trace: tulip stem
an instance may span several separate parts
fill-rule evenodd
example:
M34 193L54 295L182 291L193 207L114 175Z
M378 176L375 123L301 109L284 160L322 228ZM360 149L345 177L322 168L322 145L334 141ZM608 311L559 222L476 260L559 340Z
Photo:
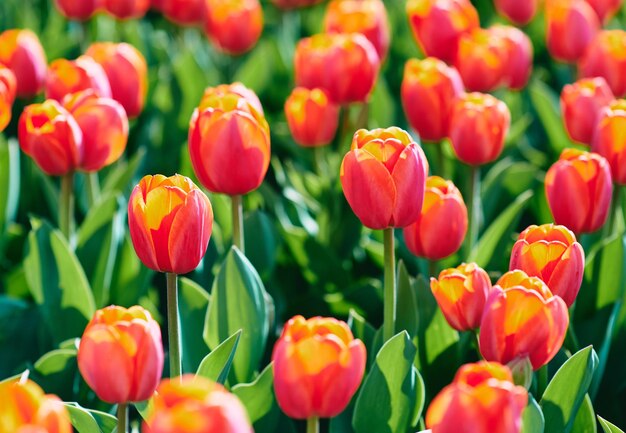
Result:
M445 170L445 158L443 149L443 145L444 141L443 140L433 145L436 147L437 157L438 171L437 175L445 179L446 175Z
M231 197L232 203L232 228L233 236L232 241L233 245L237 247L241 252L245 254L244 232L243 221L243 212L242 195L234 195Z
M119 403L117 410L118 425L117 432L120 433L127 433L128 417L128 408L127 403Z
M481 211L480 182L480 170L478 166L470 166L470 182L468 194L469 225L467 243L467 251L466 255L469 256L478 238L479 220L479 215Z
M615 184L612 202L610 212L606 223L605 236L606 237L616 234L618 229L618 216L622 209L621 200L621 190L620 185Z
M73 216L74 203L73 188L73 181L74 175L73 172L65 175L61 178L61 192L59 214L59 226L63 234L64 234L70 245L72 244Z
M307 419L307 428L306 432L309 433L319 433L319 417L313 416Z
M86 173L85 176L86 180L88 204L91 208L98 201L100 194L100 189L99 180L97 172L93 172L91 173Z
M179 327L178 302L178 281L177 274L173 273L166 273L167 283L167 304L168 326L169 357L170 369L170 377L177 377L182 374L181 360L180 332Z
M394 228L388 228L384 230L384 312L383 335L384 342L390 340L393 336L395 332L396 308L397 295L396 288L395 250L394 245Z
M428 261L429 271L429 277L432 277L437 278L437 276L438 264L436 260L430 260Z

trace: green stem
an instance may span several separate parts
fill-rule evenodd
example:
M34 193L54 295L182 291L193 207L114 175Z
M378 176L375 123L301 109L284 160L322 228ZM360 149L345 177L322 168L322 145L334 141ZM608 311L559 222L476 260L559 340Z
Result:
M548 367L549 366L545 365L536 371L537 377L536 375L537 383L537 394L536 392L537 397L541 398L546 389L548 385Z
M177 274L173 273L166 273L167 283L167 305L168 327L169 354L170 370L170 378L181 376L182 372L180 334L179 326L178 303L178 281Z
M315 146L313 149L314 164L315 172L321 179L324 175L324 160L325 162L324 153L324 146Z
M94 172L85 174L86 182L88 203L90 207L96 204L99 199L100 193L100 187L99 180L97 172Z
M609 217L607 223L607 228L609 236L617 233L618 226L619 214L622 210L622 198L621 189L620 185L616 184L615 183L613 197Z
M437 175L445 179L446 175L445 168L445 158L443 150L443 141L441 141L437 143L432 144L436 147L437 157L437 164L438 164L437 168L438 170Z
M384 312L383 339L385 342L391 339L395 332L396 309L397 295L396 288L394 235L394 228L388 228L384 230Z
M429 276L432 277L437 278L438 276L437 269L438 271L438 262L435 260L430 260L428 261L429 269Z
M319 417L313 416L307 419L307 428L306 433L319 433L320 429L319 428Z
M72 243L73 219L74 202L73 189L73 182L74 172L64 175L61 179L61 192L59 212L59 225L62 232L70 244Z
M565 342L565 346L572 352L570 353L577 353L580 349L580 345L577 337L573 327L573 325L570 321L566 334ZM570 313L570 317L573 317L573 314Z
M245 254L244 232L243 221L243 212L242 195L235 195L231 196L232 210L232 215L233 245L237 247L241 252Z
M118 424L117 433L127 433L128 417L128 408L127 403L118 403L117 414Z
M357 120L355 127L355 130L362 129L364 128L367 129L369 121L369 103L365 102L361 104L361 108L358 115Z
M469 222L467 242L467 255L469 255L477 241L479 228L479 217L481 210L480 185L480 170L478 166L470 166L470 181L468 199L468 204L467 202L469 217Z

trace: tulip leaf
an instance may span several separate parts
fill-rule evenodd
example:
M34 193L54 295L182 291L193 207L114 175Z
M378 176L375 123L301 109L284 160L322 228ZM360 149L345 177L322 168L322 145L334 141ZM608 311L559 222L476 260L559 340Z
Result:
M225 383L229 373L237 348L242 331L239 330L218 346L202 360L196 374L217 382L221 384Z
M9 223L13 221L17 210L20 188L20 172L19 149L18 143L14 140L6 141L0 134L0 239Z
M204 323L208 309L210 296L202 287L190 279L183 277L179 279L179 311L181 331L182 348L183 352L182 363L183 372L188 373L194 373L202 361L209 349L202 336L204 327Z
M523 413L522 420L522 428L521 433L543 433L545 423L543 414L538 404L532 395L529 394L529 400L528 405L525 409Z
M63 399L71 399L72 395L67 383L73 383L78 372L77 359L77 350L73 348L71 349L59 349L53 350L45 354L38 359L31 370L31 378L44 388L47 392L56 394Z
M124 194L128 192L127 190L143 161L146 152L145 148L140 147L129 161L121 161L116 164L114 169L110 171L103 183L101 194L104 196L113 192L118 192Z
M246 251L247 257L263 278L266 278L270 276L276 264L276 254L278 247L278 237L275 228L267 214L259 210L246 214L244 222Z
M412 338L417 335L419 324L417 297L410 277L404 264L401 260L398 264L397 275L397 287L398 295L396 325L396 331L406 330Z
M71 423L78 433L111 433L117 428L117 419L113 416L107 413L88 409L82 407L76 403L65 403L65 406L68 411Z
M586 394L582 404L576 416L572 429L572 433L597 433L596 419L592 402L588 394Z
M529 86L529 92L533 106L536 111L544 129L548 137L549 144L555 155L559 155L563 150L572 145L565 130L561 119L558 96L546 85L538 80L534 80Z
M126 234L117 255L110 288L110 303L117 305L133 305L138 304L140 299L147 291L150 278L155 272L144 266L136 254L130 236Z
M134 402L133 404L143 420L147 420L149 415L153 409L153 398L149 398L151 399L145 401L139 402Z
M621 429L616 426L598 415L597 417L600 424L603 429L604 433L625 433Z
M588 346L575 354L563 364L552 379L544 393L540 403L546 421L545 431L552 433L571 433L576 416L583 402L592 380L594 372L598 363L598 358L592 347Z
M3 349L0 358L0 377L5 377L14 373L23 366L26 361L36 359L40 353L38 347L40 343L40 330L43 325L41 313L37 307L29 303L1 295L0 300L0 347L11 349L9 350Z

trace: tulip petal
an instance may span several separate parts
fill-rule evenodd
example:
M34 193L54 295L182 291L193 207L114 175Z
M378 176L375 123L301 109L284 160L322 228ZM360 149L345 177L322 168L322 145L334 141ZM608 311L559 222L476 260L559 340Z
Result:
M424 196L425 181L426 181L424 164L416 144L411 144L401 153L392 173L392 177L396 190L396 194L395 207L393 213L393 221L392 225L395 227L405 227L417 221L421 212Z
M565 251L565 252L555 267L554 270L546 283L547 283L554 295L560 296L569 307L574 303L582 283L585 264L584 252L582 246L576 242Z

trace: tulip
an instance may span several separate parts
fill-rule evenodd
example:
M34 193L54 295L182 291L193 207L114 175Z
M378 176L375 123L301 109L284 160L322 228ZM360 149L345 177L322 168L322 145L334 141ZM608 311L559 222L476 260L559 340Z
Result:
M287 10L299 8L309 7L319 3L324 0L272 0L272 3L276 6L281 9Z
M504 59L503 84L509 88L515 90L521 90L527 85L533 68L533 46L529 37L523 31L511 26L495 25L490 28L491 33L502 39L504 44Z
M98 96L107 97L111 97L111 88L107 77L103 68L91 58L87 56L82 56L74 61L70 61L65 59L60 59L53 61L50 65L46 82L46 98L56 100L61 102L65 96L74 93L85 90L93 90Z
M433 57L422 60L410 59L405 66L401 90L401 95L403 107L410 124L419 134L421 141L438 142L448 136L449 122L449 116L454 100L463 93L463 83L459 74L455 68L447 66L444 62Z
M335 103L342 105L357 102L366 102L376 81L380 67L380 60L373 45L362 34L319 34L302 40L297 44L294 60L296 85L311 89L316 88L322 88Z
M410 25L414 36L425 56L437 57L444 61L449 62L453 61L457 53L459 40L462 35L479 27L479 18L476 10L469 0L408 0L406 7Z
M626 127L626 100L620 99L612 103L600 111L599 120L597 124L593 141L592 150L605 158L610 165L613 182L621 185L626 184L626 137L623 136L623 132Z
M85 54L102 66L109 80L111 88L111 96L123 106L129 118L137 117L143 110L147 92L147 66L145 58L136 48L129 44L125 43L98 42L91 45Z
M462 162L474 166L485 164L496 160L502 151L506 135L510 125L510 112L505 103L488 94L470 93L462 96L454 103L450 117L450 128L449 135L455 154Z
M20 381L10 380L0 382L0 396L2 396L2 405L0 415L0 432L5 433L72 433L72 429L68 412L61 400L57 396L49 394L47 396L38 384L23 377Z
M520 234L513 248L510 261L510 270L523 270L527 275L537 277L546 283L553 294L561 297L569 307L573 304L581 286L584 272L585 260L583 248L576 240L575 234L565 227L552 224L546 224L539 226L534 225L530 226Z
M409 250L418 257L423 257L433 260L439 260L452 254L460 248L467 232L468 224L467 210L461 194L454 184L437 176L427 177L423 204L420 216L416 222L404 229L404 239Z
M327 7L324 23L325 32L330 33L361 33L370 41L375 48L380 59L384 59L387 54L390 42L390 32L386 9L382 0L332 0Z
M6 128L10 121L12 116L12 105L16 96L17 82L15 76L11 70L1 65L0 66L0 133Z
M495 0L495 6L498 13L514 23L518 25L526 25L534 18L537 12L539 4L539 0L527 0L523 1L511 0Z
M105 11L114 17L120 20L143 18L150 6L150 0L100 0Z
M396 127L384 129L377 129L370 131L362 129L355 133L350 150L344 157L340 171L341 182L345 196L353 211L365 226L374 229L383 229L391 227L405 227L419 220L423 202L426 176L428 168L423 152L406 131Z
M159 7L160 10L168 20L172 21L180 25L199 25L203 23L206 18L206 9L205 0L161 0Z
M203 96L199 105L201 110L210 106L216 98L222 98L228 95L235 95L244 98L258 113L258 115L265 115L260 101L255 92L239 82L236 82L231 84L221 84L214 87L209 87L205 89Z
M143 431L148 433L253 433L247 413L244 407L237 397L229 392L222 386L201 376L186 375L179 378L163 380L159 385L146 420L143 426Z
M626 95L626 31L617 29L619 30L604 30L598 33L579 63L579 71L581 77L604 77L614 94L618 97Z
M301 316L295 316L287 322L274 348L272 358L274 365L274 389L279 406L290 418L305 419L316 417L330 418L336 416L344 410L357 390L364 375L366 360L366 350L362 341L354 338L350 328L344 322L331 318L314 317L308 320Z
M47 70L47 62L45 53L36 34L29 30L14 29L5 31L0 35L0 63L13 71L17 81L17 95L21 97L32 97L39 93L42 89L45 82Z
M595 231L603 225L607 218L611 201L612 191L612 181L610 167L606 159L598 154L581 151L574 149L565 149L558 160L548 171L545 178L545 189L549 206L556 223L565 226L576 233L586 233Z
M147 400L153 395L161 376L164 360L160 328L148 311L138 305L128 309L116 306L109 306L96 312L86 328L81 339L77 357L78 366L82 376L100 399L106 402L120 404Z
M263 29L263 12L259 0L206 0L207 13L206 28L206 33L217 48L228 54L235 55L240 55L252 49L259 39Z
M100 98L90 90L66 96L63 104L76 121L82 132L83 138L83 157L79 167L83 170L89 172L98 171L118 160L126 148L129 130L128 121L126 114L122 106L114 100L109 98Z
M295 141L300 145L306 147L315 147L327 145L333 140L337 129L339 117L339 107L330 101L326 93L320 89L309 90L298 86L290 95L285 104L285 113L290 131Z
M504 364L521 359L527 358L535 371L546 364L556 355L563 343L569 322L567 306L560 296L554 296L546 284L537 277L530 277L521 270L507 272L493 288L486 304L481 323L479 340L480 352L486 360L499 362Z
M62 15L69 19L84 21L90 19L94 14L99 6L100 0L55 0L55 3Z
M506 43L499 34L490 30L477 28L470 32L464 34L459 38L458 49L455 61L455 65L465 85L468 90L485 92L495 90L503 81L508 51Z
M489 276L484 270L474 263L466 264L464 263L457 267L444 270L440 273L438 279L431 278L430 284L432 292L448 323L455 329L462 331L477 329L480 325L485 304L491 290L491 282Z
M601 77L581 79L574 83L565 85L562 91L560 99L561 109L566 131L571 139L580 143L590 145L592 142L594 132L602 109L610 103L614 98L613 94L605 79Z
M426 426L432 429L432 433L520 433L522 426L522 414L528 402L528 394L525 388L514 384L512 374L509 368L500 364L481 361L474 364L466 364L459 369L452 384L444 388L433 400L426 414Z
M619 10L623 3L623 0L585 0L594 10L598 16L601 22L608 22L615 14Z
M593 9L584 0L549 0L546 6L547 46L551 56L560 61L567 62L575 62L579 60L600 28L600 23Z

